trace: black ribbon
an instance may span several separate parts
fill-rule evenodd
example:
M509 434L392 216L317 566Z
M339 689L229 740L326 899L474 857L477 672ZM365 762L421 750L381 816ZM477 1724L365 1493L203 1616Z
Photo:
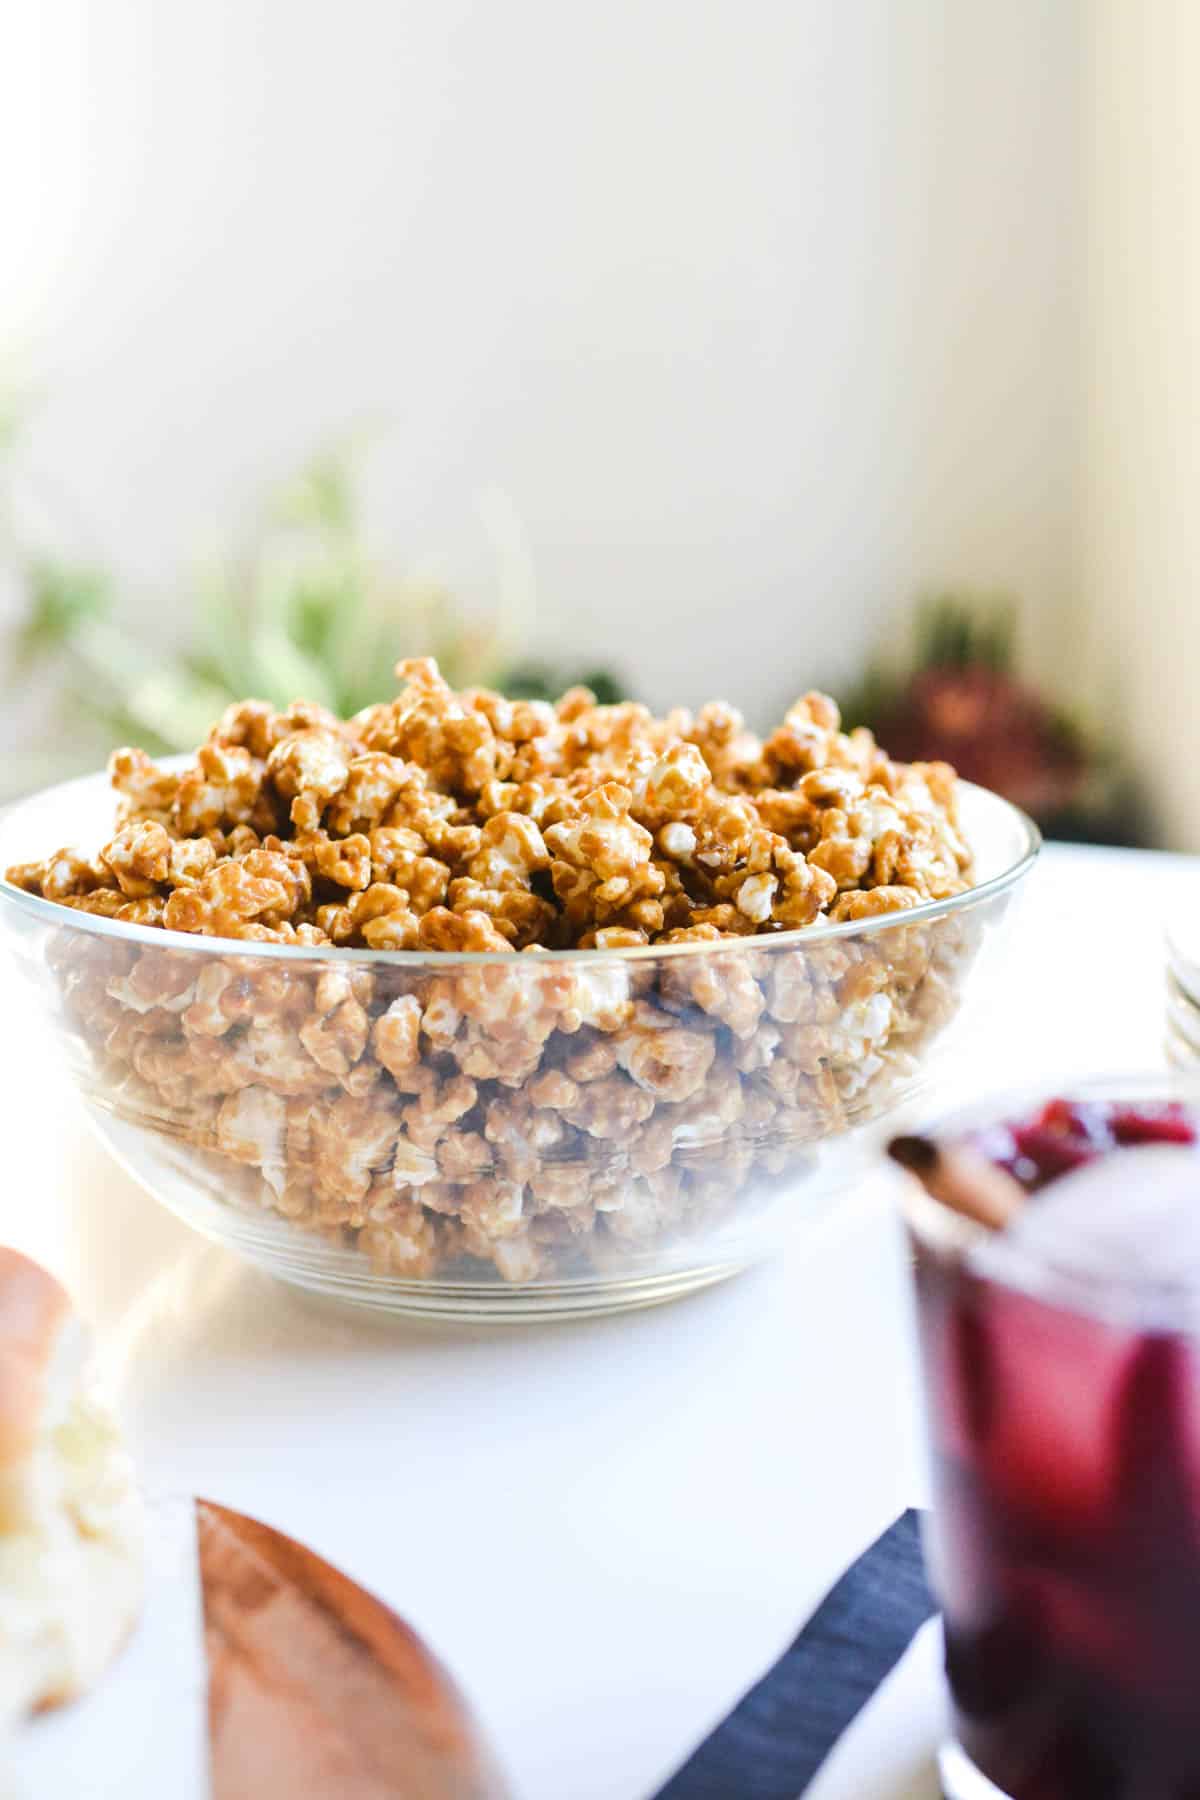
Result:
M920 1515L911 1509L898 1518L835 1585L783 1655L662 1787L656 1800L797 1800L844 1732L892 1670L935 1607L926 1583L920 1541Z

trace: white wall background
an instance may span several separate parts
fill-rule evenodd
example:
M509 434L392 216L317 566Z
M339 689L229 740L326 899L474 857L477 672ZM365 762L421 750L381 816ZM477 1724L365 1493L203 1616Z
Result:
M1181 849L1200 850L1200 707L1197 703L1197 669L1200 665L1200 116L1195 99L1200 60L1200 9L1193 0L1095 0L1087 15L1086 160L1087 191L1085 468L1080 636L1091 683L1097 686L1120 666L1112 723L1150 780L1164 836Z
M0 180L8 184L0 246L0 340L19 343L45 398L32 443L36 465L76 498L99 544L158 605L169 576L229 526L253 491L331 433L367 420L395 426L375 469L378 533L401 548L448 550L467 593L481 593L488 562L471 510L480 488L498 482L516 503L537 562L543 644L619 661L658 702L724 693L761 712L808 683L849 674L891 613L932 580L1014 586L1026 596L1038 652L1051 661L1073 554L1078 19L1074 0L350 0L336 6L281 0L44 0L6 10L0 53Z

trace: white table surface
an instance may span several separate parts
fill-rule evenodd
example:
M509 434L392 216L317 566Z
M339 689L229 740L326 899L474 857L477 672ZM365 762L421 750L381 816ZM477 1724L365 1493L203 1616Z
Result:
M905 1274L883 1180L854 1196L838 1220L779 1260L711 1291L644 1313L571 1325L488 1329L382 1322L330 1310L247 1269L164 1213L95 1143L44 1046L20 1021L21 989L0 958L0 1002L6 1009L4 1237L43 1259L68 1283L121 1369L124 1407L148 1487L159 1493L210 1495L303 1539L393 1605L431 1642L463 1683L525 1800L643 1800L779 1653L824 1589L889 1519L922 1493ZM1051 847L1031 880L966 1053L943 1072L938 1105L1004 1083L1160 1065L1163 1003L1161 917L1200 876L1185 858Z

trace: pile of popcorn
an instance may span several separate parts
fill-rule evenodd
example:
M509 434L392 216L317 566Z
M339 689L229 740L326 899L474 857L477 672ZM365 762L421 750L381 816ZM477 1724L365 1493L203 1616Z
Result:
M892 763L865 730L843 734L834 702L810 693L762 741L723 703L655 718L641 705L600 706L581 688L552 705L448 688L431 660L401 662L399 696L342 722L319 706L231 706L183 773L163 772L140 750L116 751L110 773L121 802L116 833L95 858L69 850L8 870L9 882L77 911L244 945L203 955L111 934L61 932L48 958L73 1030L92 1056L105 1103L246 1174L241 1197L365 1252L381 1272L423 1279L474 1258L517 1282L591 1266L725 1217L743 1190L784 1176L792 1151L861 1115L953 1008L960 963L973 947L960 919L897 926L883 935L774 943L782 931L909 910L968 887L971 857L957 827L953 770ZM254 958L258 943L431 953L420 963ZM561 960L544 952L647 946L684 946L668 957ZM522 952L480 964L439 960L439 952Z

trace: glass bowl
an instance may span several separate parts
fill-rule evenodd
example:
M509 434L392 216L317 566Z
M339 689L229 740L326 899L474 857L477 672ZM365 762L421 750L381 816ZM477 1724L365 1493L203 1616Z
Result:
M914 1095L930 1047L959 1012L970 975L1040 847L1036 827L997 795L962 784L962 825L976 855L977 886L950 899L864 920L757 937L622 950L440 955L239 943L124 924L61 907L0 882L0 923L66 1054L72 1075L101 1138L124 1166L179 1217L280 1278L340 1299L403 1313L501 1319L597 1312L667 1299L735 1272L813 1220L849 1189L868 1150L862 1130ZM112 818L112 792L102 774L54 787L13 809L0 824L0 868L68 844L102 843Z

